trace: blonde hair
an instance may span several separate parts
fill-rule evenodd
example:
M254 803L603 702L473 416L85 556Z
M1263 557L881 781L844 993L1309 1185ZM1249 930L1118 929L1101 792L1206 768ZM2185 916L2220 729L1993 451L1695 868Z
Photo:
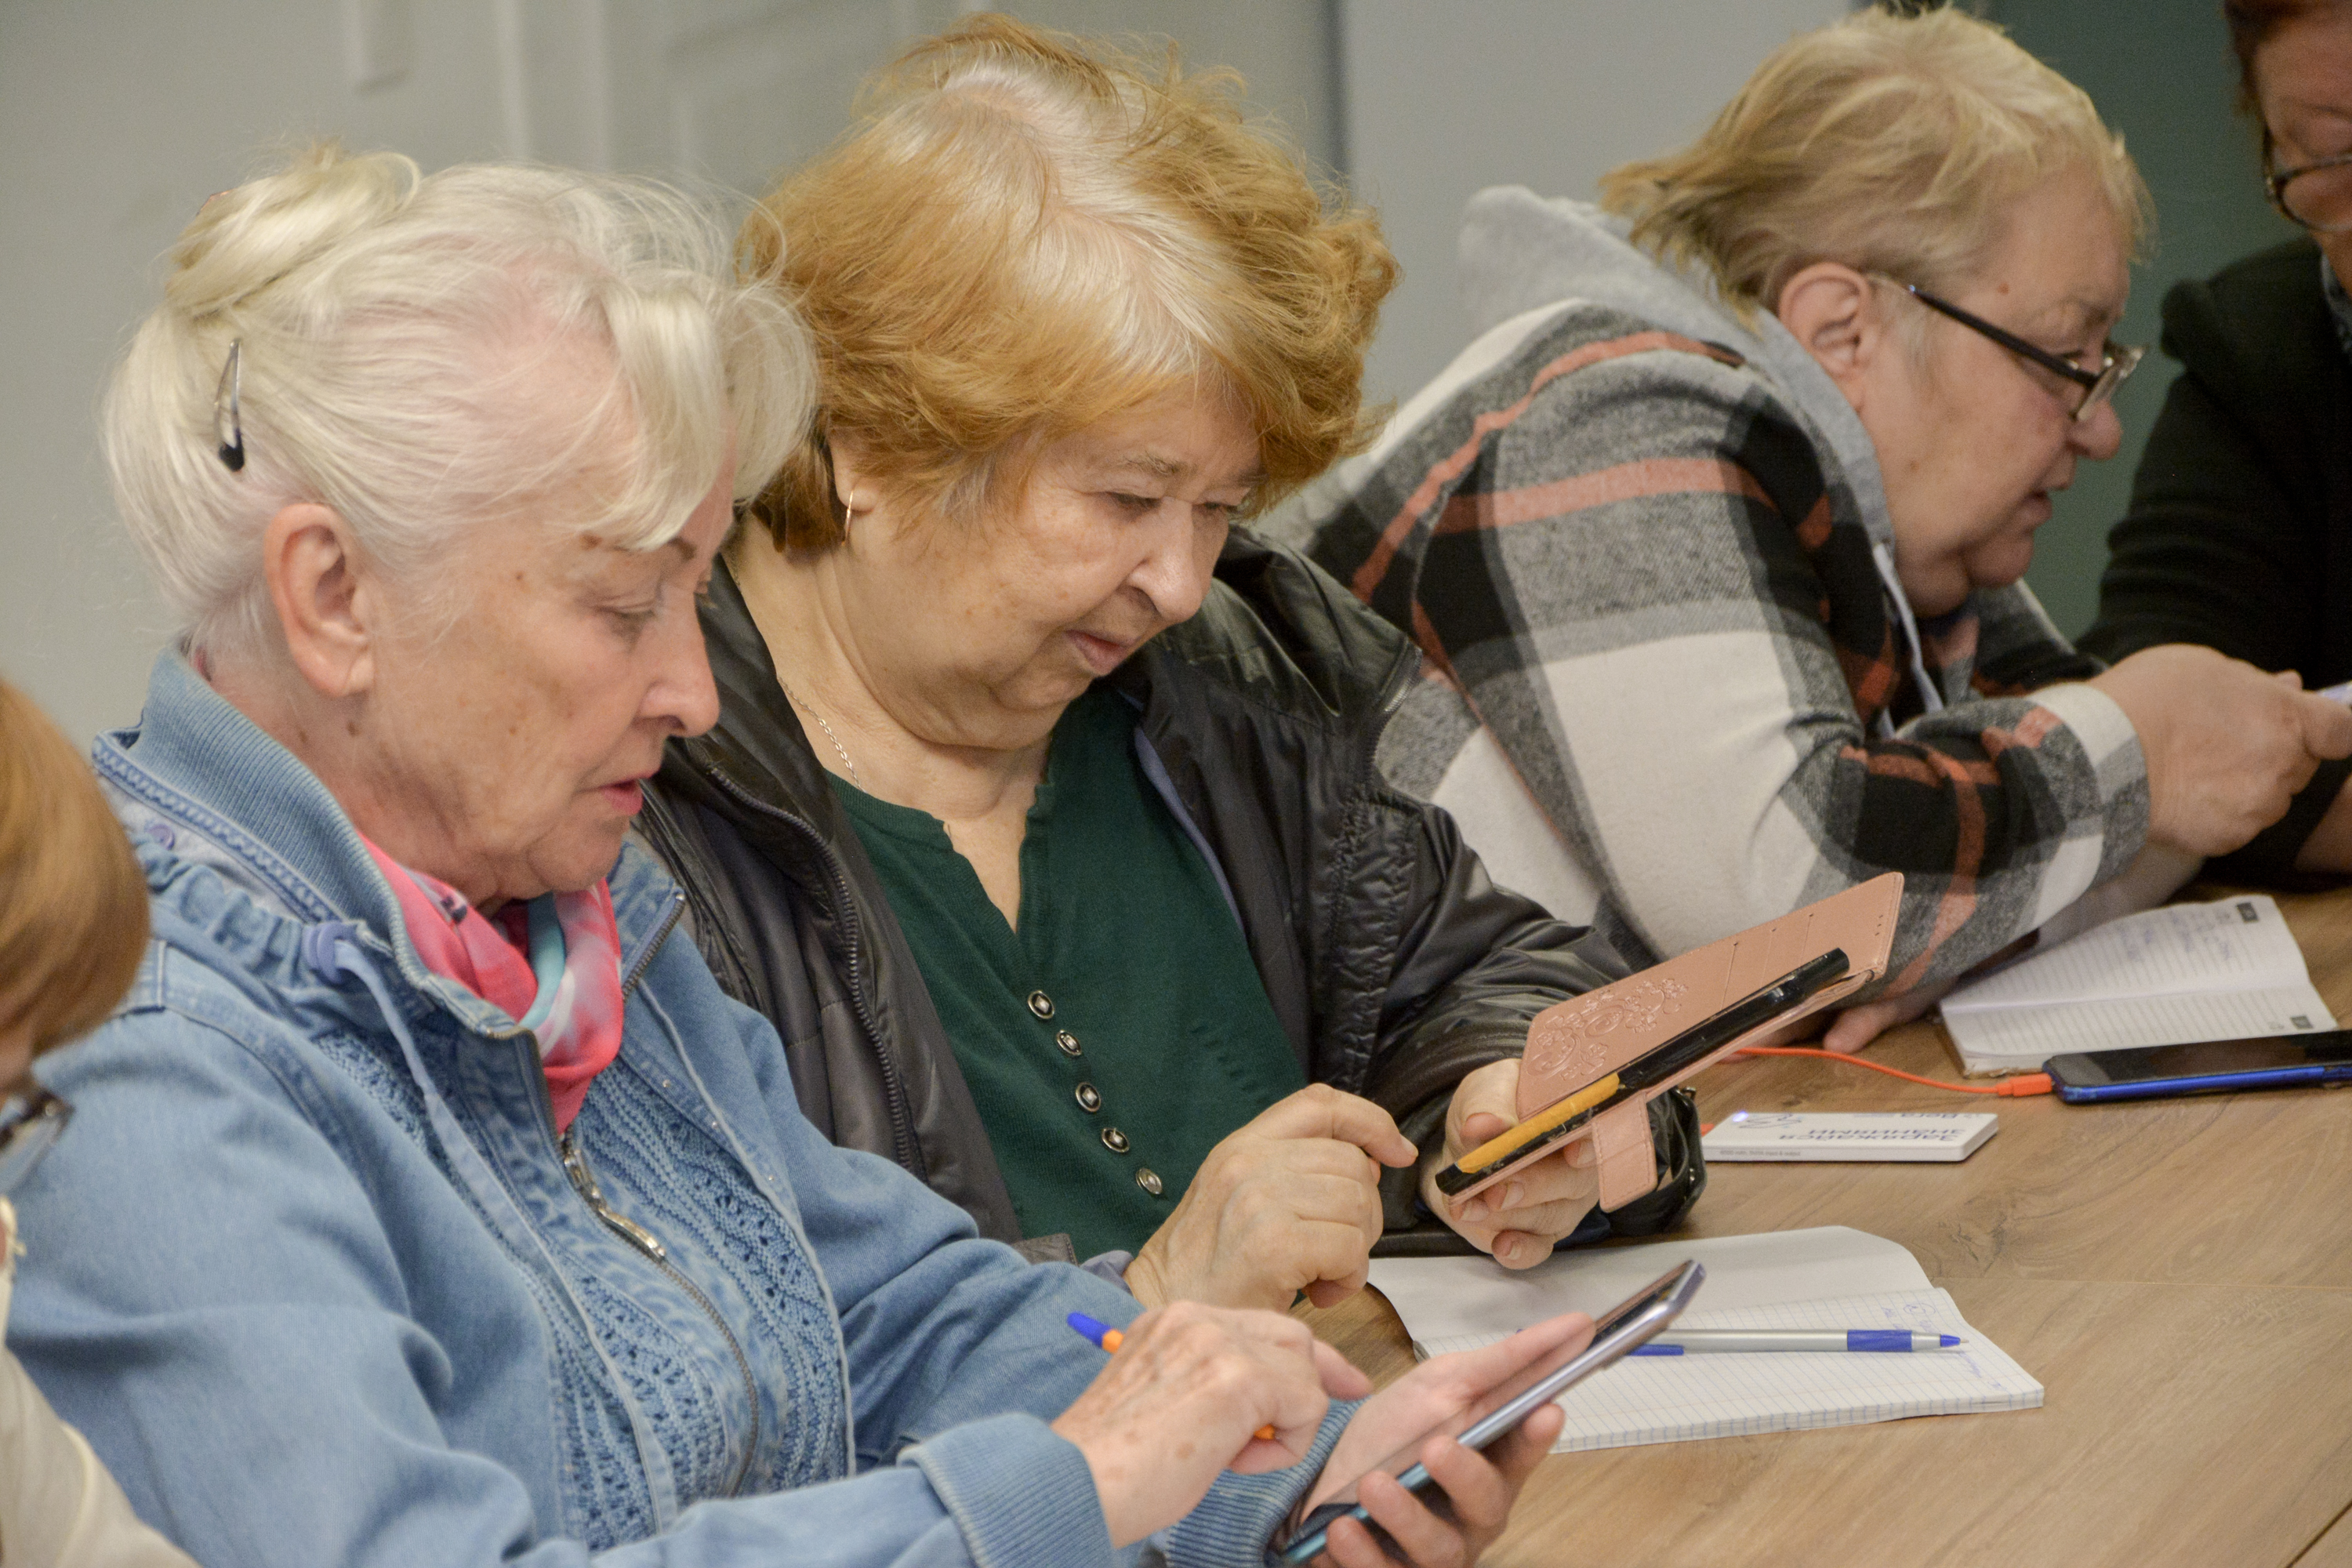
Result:
M197 649L260 648L276 634L257 545L269 519L288 503L319 501L340 512L366 548L428 601L455 531L585 477L601 483L600 505L564 521L625 549L653 549L676 535L719 468L732 426L740 500L763 489L805 426L814 380L804 338L785 302L763 279L738 279L726 237L696 201L646 182L530 167L473 164L424 176L408 158L322 145L208 202L173 247L162 305L141 325L110 386L104 415L106 447L121 511ZM214 404L232 343L238 345L245 466L233 472L216 452ZM596 350L587 404L541 396L531 369L586 343Z
M1872 10L1795 37L1772 52L1697 140L1677 153L1619 166L1601 181L1601 205L1632 220L1633 241L1670 262L1705 266L1736 309L1773 310L1783 285L1804 267L1826 258L1934 289L1951 289L1974 278L2003 235L2003 209L2055 174L2078 167L2091 172L2135 253L2144 244L2153 216L2150 197L2119 136L2105 127L2088 96L1987 23L1948 8L1906 17Z
M1364 350L1397 270L1371 214L1333 194L1328 211L1291 147L1242 120L1233 73L1183 74L1171 56L1158 68L1110 48L984 16L916 46L867 85L866 119L828 153L785 180L746 229L739 250L751 274L774 273L811 326L822 381L817 425L755 510L787 546L822 550L843 537L827 458L828 437L856 443L885 487L943 513L968 515L1000 501L1043 444L1188 386L1231 398L1259 435L1263 506L1370 439L1360 391Z
M148 937L148 889L128 841L89 770L65 738L29 698L0 679L0 1026L28 1025L36 1051L63 1044L96 1026L111 1012L136 974Z

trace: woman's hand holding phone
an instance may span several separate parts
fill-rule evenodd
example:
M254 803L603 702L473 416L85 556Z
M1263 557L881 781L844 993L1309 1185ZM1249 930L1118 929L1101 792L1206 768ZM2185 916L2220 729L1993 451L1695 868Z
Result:
M1504 1528L1520 1489L1556 1438L1564 1417L1556 1405L1543 1405L1510 1434L1480 1452L1465 1448L1451 1436L1432 1436L1414 1455L1446 1495L1446 1514L1437 1512L1379 1467L1416 1436L1444 1425L1523 1369L1562 1352L1572 1354L1591 1340L1593 1321L1579 1312L1546 1321L1486 1346L1425 1361L1364 1405L1351 1420L1301 1511L1308 1513L1360 1478L1356 1499L1415 1565L1472 1564ZM1345 1518L1333 1522L1321 1558L1342 1568L1383 1568L1393 1562L1362 1523Z
M1450 1101L1441 1152L1422 1173L1422 1199L1463 1237L1508 1268L1528 1268L1550 1257L1554 1244L1575 1229L1598 1201L1598 1178L1590 1141L1581 1137L1557 1153L1530 1163L1488 1189L1461 1197L1445 1196L1434 1184L1435 1173L1458 1161L1464 1153L1508 1130L1519 1120L1517 1106L1521 1062L1514 1058L1486 1065L1465 1077Z

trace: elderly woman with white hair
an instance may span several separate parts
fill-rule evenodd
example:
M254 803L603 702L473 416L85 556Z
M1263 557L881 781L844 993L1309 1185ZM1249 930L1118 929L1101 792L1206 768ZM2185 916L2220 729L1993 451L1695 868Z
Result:
M1157 1546L1171 1563L1252 1562L1329 1460L1334 1483L1423 1432L1468 1388L1590 1331L1580 1318L1412 1376L1352 1413L1364 1380L1287 1317L1185 1305L1139 1318L1132 1297L1076 1268L1030 1265L890 1164L832 1147L803 1120L777 1035L720 993L679 924L680 893L625 837L667 741L709 726L717 706L694 607L741 497L765 489L808 416L804 339L767 280L735 281L724 243L694 205L646 186L546 171L467 167L422 178L405 159L320 150L209 202L174 250L163 303L139 331L110 394L106 433L123 513L186 624L156 668L141 725L100 741L95 763L141 847L155 939L121 1012L43 1073L78 1126L16 1194L27 1242L10 1341L61 1414L80 1426L142 1515L204 1562L237 1565L1108 1563ZM1375 1480L1366 1505L1419 1562L1461 1562L1496 1531L1556 1418L1484 1455L1433 1441L1452 1518ZM1129 1342L1108 1361L1065 1325L1073 1310L1126 1327ZM1361 1529L1334 1538L1342 1563L1381 1560Z
M647 812L646 837L680 878L714 973L778 1025L809 1117L839 1142L893 1159L971 1210L985 1234L1086 1256L1144 1300L1284 1307L1302 1289L1327 1307L1361 1284L1374 1244L1485 1250L1514 1268L1540 1263L1559 1241L1664 1229L1689 1208L1704 1175L1687 1097L1655 1102L1656 1189L1601 1215L1591 1166L1554 1156L1441 1220L1420 1205L1416 1178L1516 1121L1517 1060L1537 1012L1622 973L1613 952L1491 883L1446 816L1391 789L1373 753L1417 660L1409 644L1302 559L1234 525L1362 443L1362 357L1395 268L1369 213L1314 190L1294 149L1241 116L1232 82L990 17L917 47L875 85L872 117L773 193L744 237L812 325L819 360L819 419L718 570L706 621L722 708L709 735L674 743Z
M1907 878L1886 994L1834 1024L1830 1044L1852 1047L2023 936L2160 893L2279 816L2320 760L2352 751L2352 717L2207 648L2156 647L2105 669L2065 643L2021 580L2054 493L2121 439L2110 396L2141 353L2111 343L2147 200L2134 165L2084 95L1990 26L1953 8L1905 17L1871 10L1783 44L1690 147L1609 174L1598 206L1496 188L1471 200L1462 243L1465 287L1485 333L1408 406L1372 453L1300 509L1315 558L1423 646L1435 676L1407 699L1386 752L1403 785L1452 808L1496 875L1567 918L1591 920L1633 958L1675 955L1890 869Z

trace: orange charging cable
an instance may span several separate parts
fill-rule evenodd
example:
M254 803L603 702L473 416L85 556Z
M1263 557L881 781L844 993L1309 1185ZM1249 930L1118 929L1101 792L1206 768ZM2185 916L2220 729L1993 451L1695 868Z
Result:
M1808 1057L1837 1061L1890 1075L1932 1088L1956 1092L2009 1097L2038 1096L2053 1092L2053 1081L2047 1073L2024 1074L2004 1079L1992 1086L1981 1087L1945 1082L1907 1072L1848 1054L1811 1047L1750 1047L1733 1054L1742 1057Z

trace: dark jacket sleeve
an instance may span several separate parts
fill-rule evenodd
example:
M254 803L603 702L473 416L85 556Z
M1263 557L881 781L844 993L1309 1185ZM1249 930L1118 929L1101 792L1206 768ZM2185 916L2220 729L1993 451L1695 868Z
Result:
M1528 1022L1547 1006L1622 976L1628 967L1601 937L1554 920L1537 903L1496 886L1448 814L1388 785L1376 760L1380 739L1419 660L1402 635L1298 552L1236 529L1218 566L1219 587L1193 621L1163 635L1153 653L1126 674L1145 707L1144 731L1178 800L1226 869L1262 979L1311 1077L1364 1094L1389 1111L1424 1152L1440 1141L1452 1090L1470 1070L1522 1053ZM1579 1240L1678 1219L1704 1181L1696 1126L1684 1101L1654 1109L1662 1188ZM1386 1251L1467 1248L1443 1223L1421 1211L1411 1170L1385 1178Z
M1368 1096L1391 1111L1406 1137L1426 1152L1441 1142L1452 1091L1465 1075L1489 1063L1521 1056L1530 1021L1547 1006L1625 976L1629 967L1599 933L1563 924L1529 900L1496 887L1444 809L1391 794L1381 805L1416 818L1411 838L1418 843L1404 901L1409 914L1386 990ZM1651 1234L1679 1222L1706 1184L1693 1098L1681 1091L1651 1102L1652 1131L1658 1160L1658 1185L1650 1195L1608 1216L1608 1230L1581 1236ZM1382 1190L1391 1229L1454 1234L1419 1207L1415 1171L1389 1172Z
M2296 669L2315 688L2352 677L2352 635L2340 625L2352 616L2345 508L2352 489L2352 379L2320 289L2316 247L2301 241L2245 259L2209 280L2179 283L2165 300L2163 349L2183 365L2144 450L2126 517L2112 530L2097 619L2080 646L2109 662L2160 643L2198 643L2268 669ZM2352 761L2324 764L2282 821L2215 866L2219 873L2263 879L2285 871L2352 773Z

